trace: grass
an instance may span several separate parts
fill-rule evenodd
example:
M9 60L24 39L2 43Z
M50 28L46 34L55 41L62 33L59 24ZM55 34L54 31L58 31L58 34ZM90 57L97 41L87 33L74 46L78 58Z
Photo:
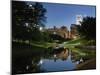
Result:
M41 41L32 41L30 42L28 41L16 40L13 42L21 44L25 44L33 46L42 47L47 48L51 46L53 46L51 45L55 43L53 43Z
M41 41L37 42L38 41L33 41L30 43L27 41L18 41L16 42L15 43L15 44L12 44L16 47L13 49L14 54L22 55L25 54L25 55L34 53L37 54L41 54L47 51L51 51L52 50L47 48L50 47L51 47L56 43L45 42ZM81 56L85 57L86 56L90 58L90 57L94 57L96 54L95 50L94 52L92 52L89 50L84 50L77 48L75 48L75 46L80 45L82 45L82 42L85 40L81 39L75 39L77 40L72 40L65 42L64 47L69 48L71 50L73 50L71 51L77 54L77 56ZM18 48L17 49L16 44L17 42L17 47L18 45L22 47L20 48L21 47Z
M47 48L51 46L52 46L53 43L45 42L35 42L35 41L31 43L31 45L41 47Z
M86 44L86 41L82 39L75 39L77 40L72 40L65 42L64 46L67 48L68 48L75 54L76 54L77 59L78 58L82 57L86 59L95 58L96 56L96 51L95 50L91 50L87 49L89 50L85 49L75 48L75 46L84 45L85 42Z
M53 43L43 42L36 42L36 41L29 43L30 42L26 42L20 41L22 42L17 41L19 42L13 42L12 45L12 55L15 57L27 56L36 55L40 55L45 53L46 55L47 51L50 52L51 50L47 48L53 45Z
M71 40L66 43L68 44L75 44L80 43L84 40L82 39L74 39L76 40Z
M31 59L32 58L33 60L33 57L35 62L36 60L36 62L40 60L40 58L36 58L36 56L41 56L41 55L46 57L47 56L48 58L49 55L47 54L51 54L48 52L52 52L50 51L52 50L47 48L50 47L54 45L56 43L42 42L43 41L38 42L34 41L30 43L28 41L24 42L25 41L21 41L19 42L13 42L12 46L13 44L12 53L12 62L14 63L18 62L17 61L19 62L21 60L18 61L18 59L21 58L24 60L21 61L25 61L23 58L27 59ZM76 48L75 47L75 46L80 45L82 44L80 42L84 41L82 39L79 39L75 40L71 40L67 42L65 42L64 46L68 48L72 51L72 55L73 57L72 58L77 61L78 60L79 62L80 58L83 58L83 61L84 59L86 63L81 65L79 65L79 67L75 70L80 69L87 69L86 65L90 65L89 66L90 69L92 65L93 68L95 68L95 61L92 61L88 63L86 61L87 61L96 57L96 53L94 50L93 52L89 50L84 50ZM16 65L17 64L13 65L16 66Z

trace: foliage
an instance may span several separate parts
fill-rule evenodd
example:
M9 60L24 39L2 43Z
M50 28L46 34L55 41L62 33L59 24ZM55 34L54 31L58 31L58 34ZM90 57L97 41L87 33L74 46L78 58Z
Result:
M37 2L38 3L34 3L36 4L32 6L34 6L33 17L33 21L35 25L38 25L44 27L44 24L46 20L46 15L45 17L46 10L43 6L42 4Z
M85 17L83 20L83 22L81 22L81 26L78 27L79 34L83 37L88 40L96 40L96 18L94 17Z
M42 33L39 29L40 27L44 27L45 26L44 23L46 22L46 18L45 16L46 10L41 3L36 3L38 2L34 3L30 4L30 2L28 5L28 2L18 1L12 1L12 35L13 39L29 40L38 40L38 38L39 38L43 39L41 37Z

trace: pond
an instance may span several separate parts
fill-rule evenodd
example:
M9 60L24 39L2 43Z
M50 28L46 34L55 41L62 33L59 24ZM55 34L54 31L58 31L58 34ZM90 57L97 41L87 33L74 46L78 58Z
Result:
M12 61L12 72L13 74L17 74L32 73L52 72L65 71L71 71L76 69L77 65L84 62L85 60L84 61L83 57L79 57L75 56L78 55L73 52L74 51L69 50L65 49L67 50L61 50L60 52L54 51L56 52L51 52L49 51L48 53L48 51L41 54L24 55L23 55L19 57L19 56L13 58Z

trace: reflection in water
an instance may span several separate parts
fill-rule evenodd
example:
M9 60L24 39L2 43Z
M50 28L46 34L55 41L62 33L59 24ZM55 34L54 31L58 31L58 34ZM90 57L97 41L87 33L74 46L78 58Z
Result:
M75 62L73 63L71 59L71 51L69 52L68 50L64 51L66 50L62 51L59 53L53 55L53 59L42 59L39 61L43 60L44 64L41 64L40 69L41 70L44 72L48 72L57 71L72 70L76 68L76 66Z
M84 62L83 61L82 57L80 60L80 63Z
M67 49L66 50L62 50L59 52L57 52L57 51L51 54L50 53L46 54L45 53L45 57L44 54L39 56L33 56L35 55L31 56L15 58L13 61L13 72L16 73L34 73L39 72L37 73L42 72L46 72L61 71L73 70L77 67L75 66L81 62L83 62L83 60L81 57L80 61L76 61L73 59L72 61L72 58L71 51Z
M43 59L41 59L37 65L42 65L43 63Z
M27 71L29 68L28 64L26 67Z

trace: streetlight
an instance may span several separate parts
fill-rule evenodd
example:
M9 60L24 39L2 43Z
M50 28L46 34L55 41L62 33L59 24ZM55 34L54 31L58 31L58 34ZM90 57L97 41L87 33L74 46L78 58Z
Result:
M43 29L44 28L40 27L39 30L42 31Z
M28 23L25 23L25 26L28 27Z
M29 7L32 9L34 9L34 7L31 7L34 5L30 4Z
M30 4L29 7L32 7L32 4Z

